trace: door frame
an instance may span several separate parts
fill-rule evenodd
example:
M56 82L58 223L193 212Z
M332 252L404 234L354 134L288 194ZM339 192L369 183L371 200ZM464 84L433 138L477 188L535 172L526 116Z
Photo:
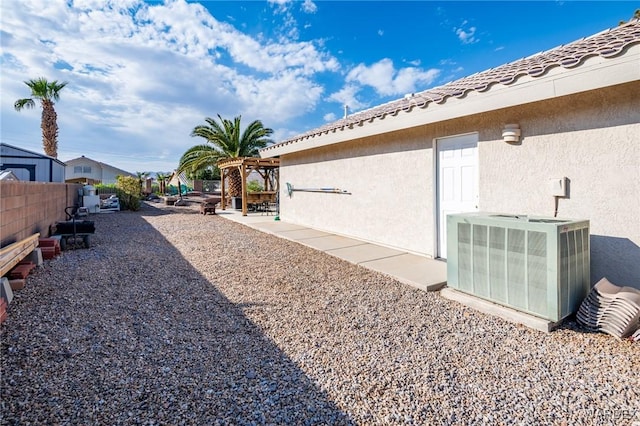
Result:
M479 154L479 132L476 131L437 137L432 140L432 158L433 180L434 185L433 192L434 199L433 202L433 233L434 237L433 244L433 258L445 261L447 259L440 256L440 222L443 218L440 218L440 193L439 146L439 141L472 135L476 135L476 186L475 190L476 194L476 211L479 204L479 171L480 167Z

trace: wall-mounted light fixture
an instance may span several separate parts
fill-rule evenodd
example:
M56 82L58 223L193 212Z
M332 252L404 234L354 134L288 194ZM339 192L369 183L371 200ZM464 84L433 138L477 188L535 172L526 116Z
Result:
M502 136L505 143L518 143L520 139L521 133L520 129L519 124L505 124L504 128L502 132Z

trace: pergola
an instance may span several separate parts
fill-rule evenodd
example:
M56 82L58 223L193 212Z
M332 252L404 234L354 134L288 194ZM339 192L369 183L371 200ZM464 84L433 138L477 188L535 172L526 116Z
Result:
M225 189L225 181L231 170L237 169L240 173L242 185L241 195L242 197L242 212L243 216L247 216L247 204L252 203L275 202L279 188L279 168L280 162L279 158L267 158L242 157L238 158L220 160L217 165L221 173L221 206L222 210L226 210L227 199ZM247 193L247 179L252 171L256 171L264 179L264 191Z

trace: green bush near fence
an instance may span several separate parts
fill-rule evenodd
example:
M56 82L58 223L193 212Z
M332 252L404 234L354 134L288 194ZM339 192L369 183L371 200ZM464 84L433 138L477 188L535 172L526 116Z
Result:
M117 176L116 193L119 200L121 209L136 211L140 209L141 204L140 185L140 181L136 177L128 176Z
M140 184L138 178L127 176L128 177L118 176L116 184L95 184L96 195L114 194L119 198L121 210L130 210L135 211L139 210L141 205Z

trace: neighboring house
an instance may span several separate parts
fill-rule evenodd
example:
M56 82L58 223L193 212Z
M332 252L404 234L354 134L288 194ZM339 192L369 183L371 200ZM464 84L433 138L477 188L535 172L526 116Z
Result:
M57 159L41 154L3 143L0 143L0 170L10 170L21 181L54 182L64 182L65 163Z
M640 21L635 21L538 54L363 111L261 150L261 157L280 157L280 215L283 220L436 258L447 258L446 214L458 212L481 211L590 220L591 284L606 276L614 283L640 288ZM296 191L288 195L286 182L296 188L340 188L334 193ZM555 197L551 184L558 181L566 177L567 191L564 197Z
M117 180L117 176L137 176L134 174L84 156L81 157L70 160L66 162L65 179L66 182L94 184L100 183L105 184L114 184Z

